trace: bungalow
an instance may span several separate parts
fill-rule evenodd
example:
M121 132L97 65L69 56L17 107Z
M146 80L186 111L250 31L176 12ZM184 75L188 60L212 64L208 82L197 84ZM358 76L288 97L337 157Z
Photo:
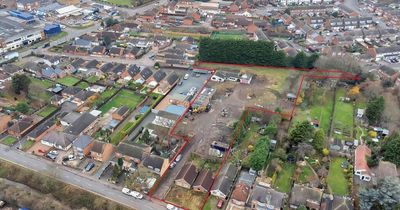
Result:
M50 103L55 106L59 106L63 103L64 103L65 100L62 96L58 95L53 95L50 99Z
M370 157L371 155L371 150L367 147L369 146L362 144L364 145L359 145L355 150L355 159L354 174L359 177L360 180L366 181L370 181L371 179L371 172L369 167L368 166L367 161L367 157Z
M92 46L92 42L84 39L78 38L73 42L74 47L75 46L81 48L90 49Z
M107 143L98 141L93 141L93 145L91 149L90 150L90 157L96 160L101 162L105 162L109 160L114 152L114 147L111 143Z
M193 185L193 189L196 191L203 192L208 192L208 190L210 190L213 180L211 171L206 169L202 169L196 179Z
M126 69L126 65L124 64L123 64L119 63L121 64L117 64L113 67L115 68L112 68L111 73L118 75L122 74L122 71L123 73Z
M165 78L167 74L162 70L155 71L157 72L153 74L153 76L149 79L148 86L150 88L154 88Z
M285 194L277 191L271 188L270 188L257 184L253 189L249 197L248 202L249 206L254 210L262 209L279 210L283 208L283 201L285 197Z
M59 68L54 68L49 67L42 69L41 74L42 76L50 79L61 78L65 77L66 73Z
M163 174L168 168L169 166L169 159L167 159L160 157L156 155L151 155L147 157L142 161L143 166L147 167L155 173L159 175Z
M12 125L8 130L8 134L9 134L15 137L19 138L25 134L33 125L34 119L30 117L25 117L20 120Z
M62 91L62 95L64 98L68 98L73 97L83 89L80 88L75 86L71 86L66 88Z
M73 122L74 123L81 115L81 114L77 112L65 112L61 114L60 123L63 126L71 126Z
M250 188L249 186L245 184L240 182L235 187L235 188L232 193L231 200L232 205L241 206L239 207L244 207L246 203L250 192Z
M111 63L105 63L100 67L100 71L102 71L104 73L110 73L111 71L115 66L115 64Z
M192 185L194 182L198 174L198 172L196 166L192 163L188 163L184 165L178 174L174 182L177 185L184 188L191 189Z
M320 210L353 210L354 208L352 199L348 197L344 197L335 195L333 196L329 194L324 194L323 197Z
M136 75L134 78L135 82L141 84L145 83L145 81L151 77L153 73L148 67L144 68L140 73L141 74Z
M32 131L27 134L27 139L33 141L38 141L42 139L46 134L58 126L56 124L53 120L48 120L38 126Z
M174 72L169 75L168 76L166 80L161 81L160 85L159 85L155 91L157 93L164 94L168 93L169 90L178 82L179 78L179 76Z
M23 69L20 67L13 64L4 64L4 65L0 67L0 71L1 70L6 73L12 76L18 74L22 73Z
M73 145L73 150L75 155L81 158L82 157L89 155L90 152L92 148L93 144L94 141L92 137L85 135L80 135L74 140Z
M129 170L132 169L132 165L134 162L134 165L140 164L143 159L148 155L149 155L151 151L151 147L134 144L122 143L118 145L116 153L116 157L125 159L124 160L124 167Z
M124 80L125 81L129 81L138 74L139 74L140 70L140 66L139 68L137 65L131 65L130 67L120 74L120 78Z
M229 163L224 165L223 169L221 170L220 174L212 188L211 193L213 195L217 197L219 197L223 199L226 199L230 192L237 174L238 168L234 165Z
M97 98L96 93L91 91L82 90L76 94L75 95L73 100L71 101L77 104L79 106L85 103L91 99L93 99Z
M144 53L144 52L141 48L137 47L129 47L131 48L127 48L124 50L124 54L125 58L137 59L141 57Z
M54 147L58 149L66 151L66 150L70 149L73 141L75 140L76 136L59 131L52 131L45 135L41 141L41 143L45 145L50 147Z
M311 188L304 186L296 184L295 183L292 189L289 201L290 207L295 209L302 205L310 209L314 209L319 210L323 193L323 190L316 188Z
M65 131L66 133L74 135L78 135L82 133L84 133L90 129L91 129L92 125L96 121L97 117L87 112L83 114L76 120L76 121L72 123L70 127L68 127Z
M129 107L123 105L119 107L116 111L112 113L112 119L118 120L121 121L125 119L129 113Z

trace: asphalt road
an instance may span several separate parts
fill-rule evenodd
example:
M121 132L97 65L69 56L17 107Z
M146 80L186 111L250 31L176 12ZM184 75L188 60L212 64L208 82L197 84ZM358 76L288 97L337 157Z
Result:
M104 182L95 178L86 176L63 166L56 166L55 164L35 156L17 150L11 149L8 146L0 145L0 159L8 161L28 169L44 174L51 175L63 182L83 189L121 204L137 210L160 210L165 209L164 205L159 203L154 203L148 200L143 199L143 200L134 199L133 197L122 194L121 189L113 185Z

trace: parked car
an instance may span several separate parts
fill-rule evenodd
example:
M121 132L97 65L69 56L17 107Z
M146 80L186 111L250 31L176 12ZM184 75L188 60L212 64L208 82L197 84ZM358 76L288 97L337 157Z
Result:
M71 161L76 159L77 158L73 155L68 155L68 160Z
M122 194L123 193L127 195L130 195L131 191L127 188L123 188L122 190Z
M220 199L217 204L217 208L222 209L222 208L224 204L224 200Z
M54 161L57 157L57 155L50 153L49 153L45 156L48 158Z
M176 157L175 162L179 162L181 160L182 156L181 154L180 154Z
M54 150L49 151L50 154L58 155L58 151Z
M185 80L187 80L189 78L189 74L184 74L186 75L182 78Z
M137 199L143 199L143 195L140 193L135 191L131 191L130 194L132 196Z
M175 206L171 204L167 204L166 208L169 210L178 210L180 209Z
M87 172L94 168L95 166L96 165L92 162L88 163L85 167L85 171L87 171Z
M171 169L175 167L176 163L177 162L174 162L170 164L170 167Z
M0 208L4 207L6 204L6 202L2 200L0 200Z

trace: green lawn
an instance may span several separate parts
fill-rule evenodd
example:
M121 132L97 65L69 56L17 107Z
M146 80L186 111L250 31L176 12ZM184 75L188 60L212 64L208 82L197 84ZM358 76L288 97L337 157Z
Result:
M98 81L100 79L96 76L95 75L88 77L86 80L91 83L94 83Z
M51 81L46 79L40 79L33 77L30 76L31 84L41 87L45 89L47 89L53 86L55 84Z
M76 85L76 86L82 88L80 89L85 89L89 87L90 85L86 82L81 82Z
M327 183L332 191L333 194L337 195L344 196L348 195L348 181L346 178L342 168L341 169L341 164L343 161L347 161L346 159L342 158L335 158L331 160L330 167L327 179Z
M50 38L51 41L54 41L59 39L63 37L68 35L68 33L64 31L63 31L58 34L51 37Z
M49 105L45 107L40 110L37 114L37 115L42 117L46 117L50 114L57 109L56 107Z
M6 145L10 145L14 144L17 140L16 138L11 136L9 136L5 137L2 141L2 143Z
M235 40L246 39L246 35L245 37L244 33L232 32L214 32L211 34L211 38L216 39L233 40Z
M131 0L105 0L105 2L119 6L132 6L132 3L135 1Z
M71 76L65 76L67 77L57 79L56 82L57 82L66 86L72 86L76 84L78 81L79 83L79 79L76 78Z
M302 184L310 182L314 177L314 173L313 173L311 168L307 165L303 167L302 170L301 174L300 174L298 182Z
M113 98L107 103L103 105L99 110L103 112L101 113L105 113L113 107L115 107L117 108L123 105L127 106L132 109L136 107L144 98L143 96L138 95L135 93L131 91L126 90L122 90Z
M29 150L27 149L31 148L34 144L36 142L30 140L26 141L23 145L22 143L22 148L20 148L24 151Z
M293 164L291 164L285 163L282 168L282 171L280 172L279 173L276 180L274 184L274 186L278 191L286 193L290 192L290 190L292 186L292 177L295 169L295 165Z
M336 130L341 130L344 135L350 137L352 137L353 125L353 107L352 103L340 101L340 97L345 97L346 93L346 89L341 88L337 90L336 97L336 108L334 118L334 125Z

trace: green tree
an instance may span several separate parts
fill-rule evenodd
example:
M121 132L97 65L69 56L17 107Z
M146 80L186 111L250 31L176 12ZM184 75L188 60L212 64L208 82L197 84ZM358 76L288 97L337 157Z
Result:
M319 56L320 55L313 53L315 54L310 55L307 59L307 63L306 68L310 68L308 69L314 68L315 62L318 60Z
M302 51L298 53L297 54L293 59L292 61L292 65L296 68L306 68L308 63L308 58L306 54Z
M160 68L160 64L161 63L157 62L154 64L154 68L159 69Z
M322 152L323 147L324 149L325 138L325 134L323 130L321 129L320 129L315 132L314 138L312 142L313 147L317 150L317 151Z
M370 188L372 187L365 188L359 192L360 204L361 209L383 209L387 210L398 209L400 202L400 182L399 178L395 177L385 177L383 180L379 181L377 186Z
M22 91L26 93L28 93L30 82L31 84L31 81L28 76L27 76L23 74L17 74L12 77L12 88L15 93L19 95L21 92Z
M120 157L119 159L118 157L118 162L117 162L119 167L122 168L124 162L122 157Z
M141 140L147 144L150 142L150 134L148 130L149 129L145 129L141 137Z
M25 102L20 102L16 105L15 109L19 112L24 114L28 113L30 109L29 105Z
M383 141L383 144L381 148L381 153L384 158L384 160L389 161L399 166L400 166L400 135L399 133L395 133Z
M268 159L269 151L269 139L264 137L262 138L261 138L256 142L254 151L251 153L249 159L251 168L257 171L262 170L266 165Z
M314 127L308 121L304 121L296 124L294 129L290 132L289 139L292 145L296 145L300 143L300 142L307 141L313 139L314 135Z
M367 105L366 112L365 114L368 120L369 124L377 124L381 120L382 114L384 110L385 102L384 98L381 96L379 97L375 97L368 101Z

